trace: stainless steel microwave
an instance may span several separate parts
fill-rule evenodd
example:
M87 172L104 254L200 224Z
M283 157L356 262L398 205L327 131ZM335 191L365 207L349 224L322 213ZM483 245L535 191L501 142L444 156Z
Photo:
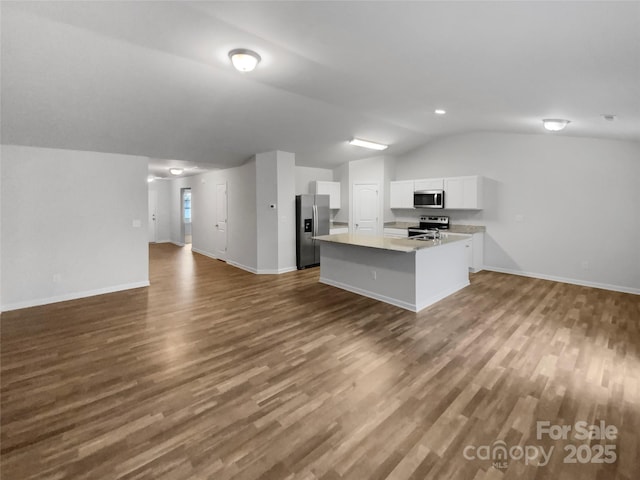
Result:
M444 208L444 190L425 190L421 191L414 191L414 208Z

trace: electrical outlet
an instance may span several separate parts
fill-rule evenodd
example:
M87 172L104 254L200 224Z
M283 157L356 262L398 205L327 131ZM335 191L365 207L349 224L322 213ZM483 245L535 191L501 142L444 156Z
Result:
M584 270L588 270L589 268L589 262L585 260L581 262L581 265Z
M522 214L516 214L515 219L516 222L520 223L524 222L524 215Z
M62 278L61 274L57 273L53 275L53 283L60 283L62 279Z
M372 276L373 280L377 280L377 272L374 270L372 270Z

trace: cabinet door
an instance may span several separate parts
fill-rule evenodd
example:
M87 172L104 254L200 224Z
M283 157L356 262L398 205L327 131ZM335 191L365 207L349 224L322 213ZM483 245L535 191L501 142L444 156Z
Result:
M464 182L462 177L454 177L444 179L445 204L445 208L450 209L460 209L465 208Z
M431 179L422 179L414 181L414 188L416 191L423 190L442 190L444 182L443 183L443 178L435 178Z
M341 208L340 186L340 182L319 181L315 181L315 193L318 194L330 195L330 209L337 209Z
M396 181L390 182L389 200L390 208L413 208L413 203L414 183L412 179L407 181Z
M481 188L480 177L473 176L467 177L452 177L444 179L445 205L446 209L481 209Z
M330 209L341 209L341 186L339 182L330 182Z

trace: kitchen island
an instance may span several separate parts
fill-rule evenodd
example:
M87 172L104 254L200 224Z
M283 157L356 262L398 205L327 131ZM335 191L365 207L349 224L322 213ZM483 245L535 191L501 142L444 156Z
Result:
M469 285L467 260L464 240L458 237L435 240L420 240L351 234L340 234L314 237L321 241L320 256L320 282L417 312Z

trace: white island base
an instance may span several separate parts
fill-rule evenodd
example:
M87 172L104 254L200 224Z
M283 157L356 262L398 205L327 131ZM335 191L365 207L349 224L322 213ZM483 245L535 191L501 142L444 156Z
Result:
M417 240L403 240L395 245L401 248L396 250L387 238L379 242L379 246L364 246L357 243L377 244L369 239L359 242L363 237L345 234L316 237L321 240L320 273L320 282L359 294L415 312L419 311L469 285L467 254L464 241L436 242L421 242ZM408 249L406 244L416 244L414 248Z

